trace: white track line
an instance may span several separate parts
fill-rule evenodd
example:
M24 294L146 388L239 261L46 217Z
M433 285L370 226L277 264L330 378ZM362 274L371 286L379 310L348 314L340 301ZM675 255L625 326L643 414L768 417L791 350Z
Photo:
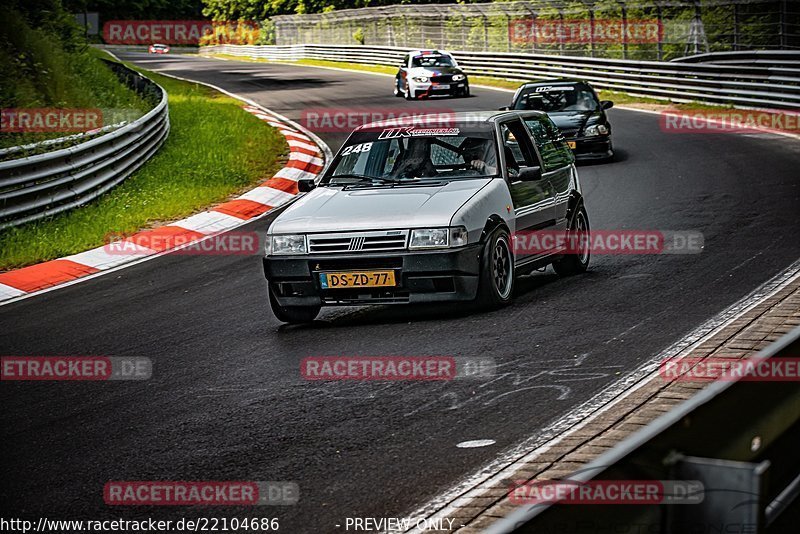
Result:
M3 306L100 277L174 252L197 244L209 239L215 238L219 234L212 234L205 237L165 251L144 255L138 259L134 256L115 256L126 260L125 264L115 265L116 259L103 254L99 249L93 249L59 259L72 259L76 257L108 267L107 269L50 287L30 292L24 292L0 283L0 300L0 306ZM298 131L286 130L290 135L309 137L324 152L326 162L332 161L332 153L328 145L312 132L301 125L247 98L235 94L213 85L157 71L158 74L188 82L207 86L245 103L285 122ZM291 179L306 178L315 178L319 175L296 169L284 167L273 176L280 177L282 173ZM235 226L228 226L228 230L247 224L269 215L270 210L260 215L240 222ZM190 226L200 221L202 217L194 216L169 224L183 227L182 222L189 221ZM206 218L206 226L215 224L226 225L224 216L212 223ZM103 50L116 60L121 61L117 56L108 50ZM283 195L276 195L276 200L284 199ZM149 249L140 246L145 254Z
M507 479L519 465L532 460L598 418L602 414L610 410L627 397L648 383L650 378L658 377L658 367L665 358L673 358L692 351L700 344L721 330L741 316L800 277L800 260L789 267L756 289L747 296L704 323L686 336L659 353L630 373L615 382L571 411L568 415L555 421L489 463L463 479L445 492L431 499L408 515L412 525L422 517L441 519L451 517L458 509L450 504L468 492L480 489L493 479Z

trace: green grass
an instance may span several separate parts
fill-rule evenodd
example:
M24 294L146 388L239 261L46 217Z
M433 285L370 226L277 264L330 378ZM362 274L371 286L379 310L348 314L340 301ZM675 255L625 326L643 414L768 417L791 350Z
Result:
M97 52L85 46L63 44L61 38L52 31L31 28L18 12L0 7L0 78L4 79L0 87L0 108L102 108L105 116L111 117L121 110L133 111L132 116L140 116L152 107L152 103L147 102L134 91L122 84L114 73L98 59ZM29 132L25 133L0 133L0 148L22 145L72 135L64 132ZM31 155L31 153L18 153L17 157Z
M50 219L0 231L0 269L7 270L79 252L102 245L108 233L129 233L182 218L244 191L263 179L271 177L281 166L288 148L281 133L241 108L240 102L201 85L179 81L138 69L169 92L171 131L168 139L155 156L122 184L94 202Z

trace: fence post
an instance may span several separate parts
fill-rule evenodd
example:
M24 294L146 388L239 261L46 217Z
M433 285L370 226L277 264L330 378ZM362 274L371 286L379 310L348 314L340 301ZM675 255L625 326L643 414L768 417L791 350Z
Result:
M624 0L621 4L622 14L622 29L623 59L628 59L628 49L627 26L627 9Z
M661 6L660 4L656 4L656 12L658 28L657 51L657 61L663 61L663 50L664 28L663 18Z
M781 4L780 15L780 49L786 49L788 44L787 31L787 22L788 0L782 0Z

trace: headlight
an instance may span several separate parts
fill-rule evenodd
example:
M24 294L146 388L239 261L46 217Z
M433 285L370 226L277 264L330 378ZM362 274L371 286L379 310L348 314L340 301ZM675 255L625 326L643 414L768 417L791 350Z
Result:
M606 125L600 124L590 126L585 129L585 136L591 136L606 135L610 132Z
M429 80L429 78L424 76L419 76L421 77L415 77L412 79L416 82L421 83L427 83Z
M266 255L281 255L304 254L307 252L305 235L267 235L265 241Z
M461 74L456 74L452 76L452 80L455 81L461 81L465 79L465 75Z
M409 244L409 249L426 249L456 247L462 246L467 244L467 231L464 226L448 228L418 229L412 229Z

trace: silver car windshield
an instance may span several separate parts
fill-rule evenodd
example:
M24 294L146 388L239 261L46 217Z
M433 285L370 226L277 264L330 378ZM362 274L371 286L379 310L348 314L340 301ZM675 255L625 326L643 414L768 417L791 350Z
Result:
M354 135L336 157L323 182L331 184L349 184L361 182L372 182L379 185L427 180L454 179L467 179L479 177L492 177L498 175L497 153L493 137L488 133L481 132L476 134L421 137L397 137L382 140L375 135Z

